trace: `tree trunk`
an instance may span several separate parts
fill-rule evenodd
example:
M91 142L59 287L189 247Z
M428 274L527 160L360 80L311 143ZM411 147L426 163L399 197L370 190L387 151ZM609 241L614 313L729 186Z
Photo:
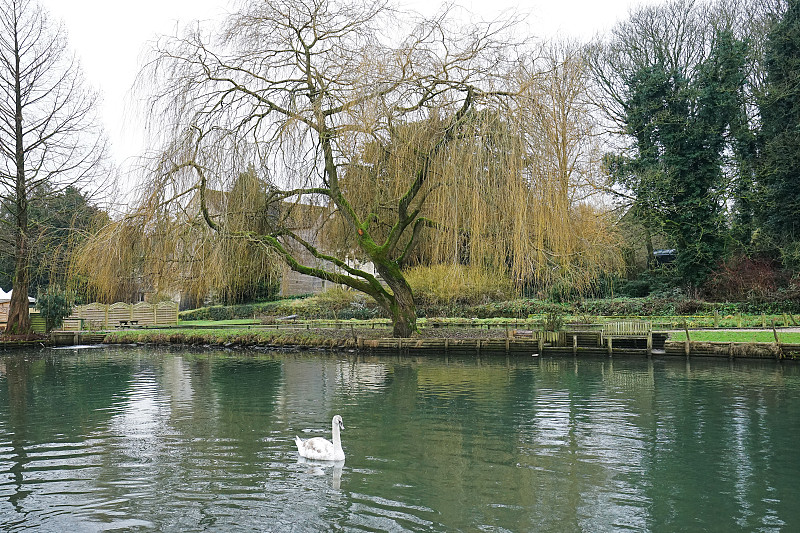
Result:
M404 294L402 290L400 294L395 291L395 300L392 307L393 336L403 338L410 337L413 333L417 331L416 320L416 307L413 301L413 297L410 288Z
M13 291L6 328L6 332L10 334L26 334L30 332L30 318L28 310L29 263L27 238L28 226L28 192L25 169L25 152L23 128L23 98L21 88L21 72L18 36L15 32L14 37L15 64L14 69L15 93L15 129L14 133L16 174L15 185L16 232L15 253L15 269L13 281Z
M393 295L391 299L385 302L379 299L378 302L389 312L393 325L393 337L407 338L417 331L416 318L416 308L411 287L405 279L399 266L393 263L374 261L375 267L383 280L392 291Z
M17 237L15 256L15 270L13 282L13 291L9 309L6 331L9 334L26 334L30 332L30 318L28 309L29 305L28 299L29 277L27 255L27 237L24 232L20 232Z

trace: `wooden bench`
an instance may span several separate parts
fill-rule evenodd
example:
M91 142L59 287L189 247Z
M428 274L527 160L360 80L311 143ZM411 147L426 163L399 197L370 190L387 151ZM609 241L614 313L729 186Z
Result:
M640 336L646 336L652 332L652 323L644 321L617 321L604 324L602 330L604 337L617 337Z
M119 324L115 327L120 328L125 328L129 326L132 327L138 327L138 320L119 320Z
M635 345L638 341L646 343L646 352L651 355L653 348L653 335L651 322L631 320L633 321L623 321L611 322L603 325L601 340L607 347L610 356L612 352L614 339L620 340L625 344L633 343Z

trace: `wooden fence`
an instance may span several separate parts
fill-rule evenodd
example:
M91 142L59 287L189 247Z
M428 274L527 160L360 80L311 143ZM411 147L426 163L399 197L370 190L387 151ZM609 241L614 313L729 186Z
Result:
M155 305L143 302L132 304L118 302L110 305L95 303L76 307L71 316L64 320L64 330L89 329L93 330L108 329L123 326L164 326L177 324L178 318L178 304L173 302L161 302Z

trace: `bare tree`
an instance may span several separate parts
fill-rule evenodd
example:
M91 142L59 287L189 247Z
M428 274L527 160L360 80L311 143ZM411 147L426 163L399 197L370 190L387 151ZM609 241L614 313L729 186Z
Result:
M94 115L97 99L96 94L84 88L81 70L75 58L68 54L65 32L61 26L52 22L43 8L30 0L4 0L0 6L0 201L12 215L10 221L14 238L15 269L7 332L26 333L31 329L28 312L29 258L29 205L39 196L57 194L69 187L84 188L97 178L106 151L105 138Z

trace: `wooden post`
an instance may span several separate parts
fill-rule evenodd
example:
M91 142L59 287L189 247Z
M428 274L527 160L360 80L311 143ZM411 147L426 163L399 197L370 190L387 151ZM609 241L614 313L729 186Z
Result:
M737 326L738 328L742 328L742 314L740 311L737 315Z
M691 343L690 336L688 326L686 322L684 322L684 327L686 335L686 340L684 344L684 348L685 354L688 357L690 354L690 341ZM739 315L740 317L741 319L741 315Z
M648 331L647 338L647 354L648 356L652 356L653 346L653 336L652 331Z
M577 354L577 348L578 344L577 339L577 335L573 335L573 356L576 356Z
M543 337L540 336L538 340L538 351L540 356L544 355L543 354L543 346L544 340L543 342Z
M448 353L449 347L449 340L450 339L446 338L444 340L444 349L446 354Z
M608 356L611 357L613 353L613 337L609 336L607 339L607 346Z
M772 328L775 340L775 342L777 350L777 358L782 359L784 358L779 338L775 327L774 320L772 323Z
M764 313L762 313L761 316L762 328L766 328L766 318Z
M714 327L717 328L719 327L720 317L719 312L716 308L714 311Z
M510 350L510 340L507 335L505 341L505 351L506 355L508 355Z

